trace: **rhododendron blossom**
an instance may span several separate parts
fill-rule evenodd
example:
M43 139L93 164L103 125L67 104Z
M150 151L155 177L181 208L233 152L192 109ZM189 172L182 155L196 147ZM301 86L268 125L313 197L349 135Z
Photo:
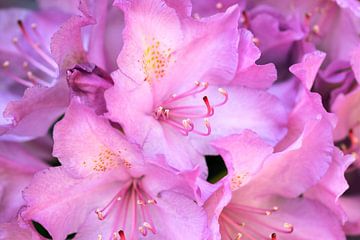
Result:
M0 240L90 239L101 240L175 239L206 240L307 240L311 239L342 240L360 236L360 174L360 3L355 0L316 0L312 1L280 0L56 0L12 1L2 0L0 6Z

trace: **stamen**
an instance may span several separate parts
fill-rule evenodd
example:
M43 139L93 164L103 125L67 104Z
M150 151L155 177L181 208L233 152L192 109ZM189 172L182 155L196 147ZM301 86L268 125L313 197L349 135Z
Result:
M47 82L41 79L35 75L30 71L28 71L27 74L28 79L32 81L35 84L39 84L39 83L43 86L49 86L51 85Z
M218 90L220 94L224 96L224 100L222 102L212 105L209 100L208 96L204 96L202 99L206 107L199 105L180 105L178 102L188 97L194 97L198 94L205 91L209 86L207 82L200 82L196 81L194 87L187 91L183 92L179 94L173 94L154 110L153 114L155 119L160 120L165 123L172 126L181 132L180 133L186 136L191 132L199 135L206 136L211 135L211 127L208 118L214 114L214 108L224 105L228 100L228 93L224 89L220 88ZM194 119L204 119L204 123L207 130L206 132L201 132L195 129ZM174 104L176 106L171 106Z
M21 31L22 32L24 36L27 41L39 55L40 56L48 63L54 68L57 69L58 66L57 65L55 61L50 57L35 43L26 30L24 26L22 21L20 20L17 21L17 22Z
M113 229L118 229L119 223L121 230L119 231L113 231L114 235L114 239L118 239L119 235L121 240L125 240L125 230L127 231L129 239L137 239L137 233L136 228L141 235L146 236L150 231L154 234L156 234L156 230L152 221L152 219L149 211L148 204L152 205L156 204L156 200L150 197L143 189L141 183L138 179L133 179L126 184L113 198L103 209L98 209L94 212L97 214L99 220L103 220L107 218L115 210L115 220L114 224ZM125 224L126 222L130 222L130 226L126 227ZM139 222L141 225L139 226Z
M35 85L33 83L19 77L15 75L9 71L4 71L5 76L6 75L13 80L18 83L26 87L31 87ZM4 67L4 63L3 66L6 70L7 69L9 65L8 66L6 62Z
M270 209L259 208L238 204L232 203L226 207L220 217L224 225L223 230L228 228L231 230L232 234L237 233L235 239L241 239L243 236L249 239L255 240L260 239L265 239L277 240L276 232L279 233L289 234L293 232L294 228L292 224L286 223L283 224L282 228L277 227L267 223L266 216L270 216L273 212L279 211L279 207L275 206ZM262 226L266 229L270 229L272 233L266 237L260 232L258 227L253 227L258 225ZM246 219L246 224L239 220L241 219ZM224 238L230 240L235 238L228 237L229 238ZM264 217L258 216L257 215L261 215L265 215ZM229 235L229 233L226 234Z
M33 65L37 68L51 77L53 77L53 78L57 76L56 72L43 65L43 64L36 60L25 52L21 47L18 42L18 40L17 38L13 38L13 42L18 51Z

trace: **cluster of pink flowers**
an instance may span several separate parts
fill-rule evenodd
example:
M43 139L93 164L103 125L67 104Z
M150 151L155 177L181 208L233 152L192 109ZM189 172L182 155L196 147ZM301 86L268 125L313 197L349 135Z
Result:
M160 240L343 240L348 235L360 234L360 116L360 2L355 0L190 0L38 0L36 10L14 8L0 9L0 240L46 239L117 240L155 239Z

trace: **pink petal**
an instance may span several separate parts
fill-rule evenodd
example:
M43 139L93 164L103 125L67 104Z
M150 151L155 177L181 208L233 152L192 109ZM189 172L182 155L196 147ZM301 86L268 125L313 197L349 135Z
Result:
M231 180L231 187L233 191L237 189L244 184L245 184L261 169L264 162L267 157L272 154L273 148L262 139L255 133L250 130L244 130L242 133L218 139L214 142L212 144L217 150L224 159L227 165L228 173Z
M289 197L294 197L305 192L309 188L318 183L321 178L325 175L330 165L334 149L332 136L333 122L333 116L326 112L322 107L319 96L315 94L305 95L292 112L289 121L289 131L287 135L279 145L275 148L276 152L266 161L263 168L248 185L253 185L252 188L259 192L266 193L275 193ZM317 156L315 161L313 156Z
M306 197L311 198L317 200L335 212L344 223L346 219L346 217L343 211L339 206L338 198L347 190L349 186L345 178L345 171L349 166L355 159L350 155L344 155L339 149L335 149L332 162L327 172L320 181L306 192Z
M278 99L265 91L246 88L244 87L228 87L226 90L229 96L229 100L226 104L215 109L215 114L209 119L212 127L212 136L217 137L238 133L245 129L250 129L255 132L266 141L274 145L284 136L286 130L285 127L287 119L287 115L282 105ZM215 103L217 102L216 98L211 101ZM217 96L214 92L211 96ZM270 104L271 108L268 107Z
M45 135L50 127L63 112L68 104L68 99L66 96L68 90L64 83L59 83L55 86L50 88L44 87L33 87L26 90L22 99L10 102L5 110L4 115L6 117L12 119L13 125L6 133L6 138L11 139L11 138L15 139L19 137L26 138L32 138Z
M141 82L146 78L146 74L141 70L142 68L141 62L143 58L143 55L147 48L159 41L160 47L164 50L170 48L174 51L179 44L182 38L182 34L179 20L175 10L170 8L162 0L140 0L129 2L130 1L117 0L114 4L123 10L125 15L125 28L123 34L124 47L117 59L117 61L119 68L134 81Z
M87 17L77 16L73 16L64 23L57 32L53 35L50 46L52 55L59 66L60 70L65 70L73 67L76 63L80 63L87 62L87 57L85 51L83 47L83 43L81 33L81 29L86 26L94 23L93 20Z
M36 174L30 186L24 192L24 197L27 203L27 207L21 213L22 218L26 221L33 220L43 225L49 232L54 239L64 239L70 233L77 232L79 228L91 212L95 210L99 206L105 205L107 201L117 189L116 185L107 182L112 180L112 178L73 178L61 167L56 167L45 170ZM93 214L96 216L95 211Z
M326 54L324 52L316 51L314 52L305 54L303 58L302 62L293 65L288 69L298 78L299 78L306 88L310 90L313 85L315 78L320 67L325 58Z
M147 83L138 84L127 78L118 71L113 73L113 78L115 81L115 86L105 92L105 97L109 114L108 116L112 121L120 123L124 130L130 141L139 144L143 148L145 155L152 156L159 154L165 154L168 164L178 169L190 169L199 164L204 167L203 157L197 153L193 147L189 144L188 139L172 128L161 123L152 116L153 108L151 89ZM175 152L178 154L173 154Z
M338 122L334 131L334 138L337 140L343 139L347 136L349 129L353 128L353 127L357 126L360 120L360 108L358 107L360 103L360 88L358 87L351 92L345 95L341 94L336 98L332 106L332 112L334 112L338 118Z
M341 205L347 214L348 220L345 224L344 226L344 230L347 234L352 235L359 235L360 233L360 210L359 206L360 202L360 196L356 195L354 196L344 196L339 199Z
M224 207L228 204L231 199L231 194L230 187L226 186L222 186L217 190L213 194L208 200L205 204L205 209L207 213L208 217L208 223L210 234L209 240L221 239L219 217Z
M141 156L135 151L135 147L127 142L119 131L115 129L102 117L97 116L91 109L78 103L73 101L66 113L64 119L59 122L55 127L54 134L54 150L53 154L58 157L64 167L73 174L83 176L99 173L100 174L115 169L118 171L119 166L141 162L142 160Z
M30 229L22 228L15 222L8 222L10 223L6 223L0 224L0 240L20 239L26 239L39 240L44 239L32 232Z
M355 76L355 78L360 84L360 47L359 47L353 51L350 61L351 62L351 66ZM360 4L359 6L359 15L360 13Z

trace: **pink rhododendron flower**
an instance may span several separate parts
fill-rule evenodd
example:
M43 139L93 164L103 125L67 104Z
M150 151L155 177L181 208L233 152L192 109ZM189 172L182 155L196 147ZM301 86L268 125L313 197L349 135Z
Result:
M203 239L206 220L204 212L194 201L194 186L189 179L196 179L197 170L182 173L157 165L160 163L143 162L141 154L137 147L128 143L121 133L114 129L110 125L104 118L96 116L91 110L77 103L73 102L62 121L56 127L54 153L61 161L62 167L55 168L46 170L37 174L29 188L25 191L24 196L27 201L27 207L22 213L22 217L27 220L34 220L46 227L54 239L64 239L70 232L77 232L77 239L126 239L137 239L141 236L147 236L154 239L179 239L188 238ZM178 231L183 233L177 236ZM160 156L157 161L162 161ZM41 191L41 195L36 194ZM61 214L66 211L66 215Z
M105 93L110 119L121 124L125 132L131 140L143 146L146 153L151 154L164 153L168 156L174 151L179 152L167 159L174 161L168 164L180 169L186 169L202 162L196 151L209 154L213 151L206 143L214 137L226 135L247 128L251 128L257 131L273 143L283 135L285 113L276 98L265 92L242 87L247 86L263 88L270 85L266 81L272 82L275 78L274 68L270 66L259 76L264 77L256 84L241 78L242 74L253 75L256 70L255 60L259 57L258 51L251 41L251 34L244 30L239 33L237 29L239 16L239 12L236 6L229 8L226 12L215 17L198 21L182 15L177 15L175 10L167 6L165 2L159 1L146 2L138 1L117 3L125 12L126 27L124 33L124 47L118 58L119 70L113 73L115 85ZM270 101L275 108L271 112L264 109ZM249 51L253 55L237 54L239 48L244 51ZM152 19L153 25L145 24L147 19ZM239 72L239 77L234 79L237 67ZM236 113L232 110L236 107L240 110ZM184 151L178 151L179 147ZM136 15L140 10L141 14Z
M360 145L360 88L360 2L353 0L279 1L203 0L65 0L9 1L0 2L0 80L0 240L25 239L43 240L90 239L104 240L169 239L211 240L306 239L346 240L346 235L360 235L359 187Z
M325 175L329 168L332 161L331 155L333 151L331 130L333 126L331 117L321 109L321 104L316 96L309 96L305 95L291 113L289 122L290 126L289 132L282 142L274 149L252 132L245 132L239 135L235 135L220 139L214 143L227 163L229 171L229 185L233 192L230 200L218 215L222 239L241 239L242 237L252 239L264 238L281 239L305 239L309 236L317 236L322 239L344 239L344 235L341 229L341 222L327 205L315 200L298 198L299 195L304 193L317 184L322 177L324 186L330 186L331 181L325 181ZM345 166L339 170L340 176L344 174ZM214 204L217 200L210 199L208 204ZM317 142L318 137L326 141ZM317 156L315 160L312 156Z

